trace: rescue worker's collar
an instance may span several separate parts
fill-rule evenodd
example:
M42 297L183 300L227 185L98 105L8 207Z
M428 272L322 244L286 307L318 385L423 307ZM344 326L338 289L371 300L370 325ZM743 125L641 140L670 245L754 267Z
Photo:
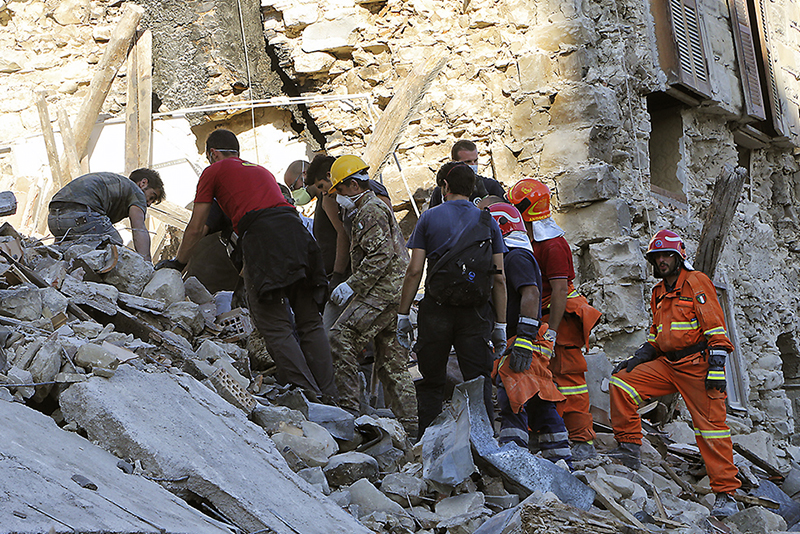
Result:
M671 287L667 282L665 278L660 281L664 284L665 293L670 293L683 286L685 282L687 276L688 270L683 267L681 267L677 278L675 284Z
M509 249L516 248L523 248L533 252L531 243L526 233L522 231L516 230L518 231L513 231L508 234L503 238L506 245Z
M546 218L538 221L532 221L531 225L534 241L539 242L563 236L565 234L564 230L559 227L551 217Z

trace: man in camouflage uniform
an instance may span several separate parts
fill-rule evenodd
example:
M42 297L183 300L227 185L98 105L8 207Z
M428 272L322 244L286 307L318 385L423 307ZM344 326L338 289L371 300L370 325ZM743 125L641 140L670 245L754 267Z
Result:
M370 339L374 338L377 375L383 385L387 403L410 436L415 438L417 431L416 396L412 380L407 367L408 355L395 336L398 309L403 279L409 261L402 234L391 210L369 189L366 163L356 156L342 156L336 160L331 168L331 193L337 192L337 201L348 214L352 222L350 245L352 274L332 291L331 300L338 305L347 305L330 330L329 338L334 359L335 379L340 396L339 405L352 413L360 413L361 383L359 374L358 356Z

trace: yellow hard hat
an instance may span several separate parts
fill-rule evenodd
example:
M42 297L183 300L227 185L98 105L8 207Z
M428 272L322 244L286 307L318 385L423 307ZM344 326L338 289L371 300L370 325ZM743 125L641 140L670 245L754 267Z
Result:
M350 176L362 170L370 168L360 157L352 155L343 155L336 159L330 169L331 179L331 186L328 193L333 193L337 185Z

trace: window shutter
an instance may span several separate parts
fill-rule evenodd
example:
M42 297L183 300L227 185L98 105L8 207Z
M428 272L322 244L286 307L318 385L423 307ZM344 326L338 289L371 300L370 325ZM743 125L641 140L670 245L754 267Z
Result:
M686 93L696 104L703 100L709 99L711 95L706 58L702 35L702 24L695 0L658 0L650 3L656 26L656 35L660 66L667 76L668 83L677 89Z
M744 114L762 122L766 118L754 42L747 0L729 0L729 7L734 38L736 48L744 99Z
M759 43L760 53L763 65L765 81L765 88L768 98L771 120L771 124L779 136L787 135L787 131L784 120L784 114L780 91L777 81L773 54L770 48L770 29L766 11L767 5L767 0L749 0L755 12L758 26Z

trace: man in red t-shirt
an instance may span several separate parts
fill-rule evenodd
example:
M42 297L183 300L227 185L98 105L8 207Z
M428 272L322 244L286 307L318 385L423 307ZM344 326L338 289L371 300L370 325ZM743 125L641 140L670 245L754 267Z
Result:
M299 386L312 396L327 402L335 401L337 397L330 349L319 311L327 296L328 288L319 248L313 237L305 228L295 208L286 201L273 175L265 168L239 158L239 143L234 133L220 128L211 133L206 142L206 154L211 165L205 169L199 180L191 217L173 265L166 266L179 268L189 260L195 245L204 235L204 228L214 198L231 221L238 240L243 266L242 270L251 316L276 364L279 381Z
M536 179L526 178L514 185L508 195L509 202L519 210L525 220L535 257L540 267L542 276L542 321L548 323L556 336L555 347L555 356L550 363L550 369L560 392L567 398L559 408L567 428L572 446L572 461L582 461L597 455L593 442L595 435L585 374L588 368L581 348L588 344L589 332L599 320L600 313L590 305L586 299L575 290L572 283L575 276L571 249L563 236L564 232L550 216L550 190Z

